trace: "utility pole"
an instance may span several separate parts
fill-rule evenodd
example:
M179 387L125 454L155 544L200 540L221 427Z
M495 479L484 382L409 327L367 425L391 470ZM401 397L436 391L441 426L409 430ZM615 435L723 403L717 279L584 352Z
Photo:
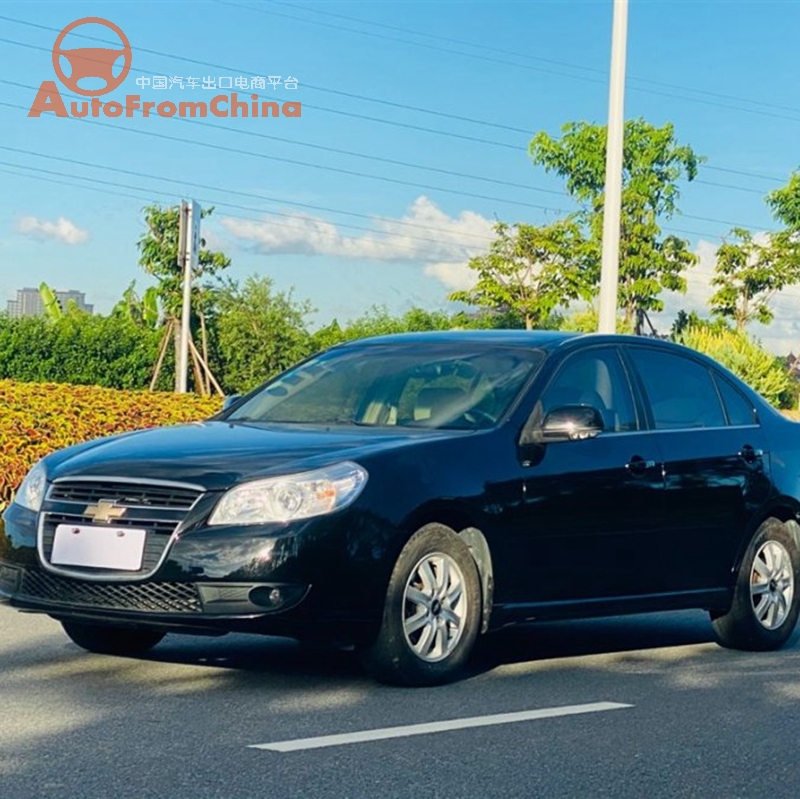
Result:
M601 276L599 306L599 333L612 333L616 332L616 321L619 263L619 252L624 135L624 101L627 33L628 0L614 0L607 142L602 248Z
M200 206L193 200L188 202L182 200L180 210L179 247L179 262L183 268L183 296L178 358L176 366L176 393L186 393L188 385L189 351L191 332L190 326L191 316L191 281L193 272L197 269L200 241Z

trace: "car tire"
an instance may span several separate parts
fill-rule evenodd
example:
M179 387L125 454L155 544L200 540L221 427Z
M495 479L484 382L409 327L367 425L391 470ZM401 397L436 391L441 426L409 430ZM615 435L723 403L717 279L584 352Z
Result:
M796 625L800 608L799 582L800 578L800 552L796 541L784 524L777 519L769 518L758 528L747 549L738 572L730 609L723 614L711 612L712 626L718 643L725 647L751 651L766 651L778 649L789 639Z
M136 629L97 624L88 624L69 621L61 621L62 626L66 634L75 644L92 653L126 656L138 655L147 652L159 643L164 638L165 633L158 631L140 630Z
M408 541L398 557L388 585L380 629L376 639L361 650L362 660L368 672L378 681L393 685L422 686L441 684L455 679L466 664L476 639L481 623L481 590L477 567L468 547L452 529L441 524L428 524L416 532Z

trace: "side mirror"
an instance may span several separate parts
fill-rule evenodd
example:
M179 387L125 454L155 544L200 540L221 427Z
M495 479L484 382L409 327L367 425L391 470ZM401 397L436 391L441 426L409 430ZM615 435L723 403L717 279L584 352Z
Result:
M227 410L240 400L242 395L238 394L232 394L224 397L223 402L223 406L222 410L225 411Z
M589 439L598 436L604 429L604 424L602 416L599 410L591 406L585 405L561 406L552 410L546 415L539 429L532 432L537 443L553 443Z

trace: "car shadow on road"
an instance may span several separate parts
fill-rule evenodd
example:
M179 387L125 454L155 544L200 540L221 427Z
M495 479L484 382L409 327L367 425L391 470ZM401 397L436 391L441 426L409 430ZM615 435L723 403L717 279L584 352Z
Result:
M671 613L636 615L620 617L543 622L510 628L492 633L479 640L472 666L473 670L490 669L502 665L524 662L627 652L660 648L694 645L713 642L714 638L707 614L701 610Z
M631 616L573 621L545 622L506 629L480 638L466 673L467 677L478 675L509 664L709 643L714 640L707 614L690 611L666 614ZM172 635L142 659L154 662L216 667L242 673L289 675L296 677L326 677L347 680L364 676L354 647L301 643L285 638L232 635L215 638Z

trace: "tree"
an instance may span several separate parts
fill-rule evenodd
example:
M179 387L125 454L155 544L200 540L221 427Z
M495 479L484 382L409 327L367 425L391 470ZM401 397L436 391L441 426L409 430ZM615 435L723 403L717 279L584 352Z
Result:
M795 171L790 176L787 185L770 193L766 200L776 219L783 223L789 233L800 234L800 171Z
M468 267L477 273L477 282L471 290L453 292L449 299L516 316L528 330L541 326L558 307L568 306L571 301L588 296L596 279L596 260L582 235L577 221L570 217L547 226L537 227L524 224L509 225L499 222L495 227L497 236L490 246L488 254L471 258Z
M731 232L731 239L723 242L717 251L717 260L711 284L717 289L708 302L714 315L734 321L737 330L742 330L751 320L766 324L772 321L774 315L769 304L775 293L800 279L800 270L791 252L793 248L786 234L766 235L759 241L749 231L735 227Z
M678 181L682 179L693 180L703 159L688 146L677 144L672 123L659 128L641 119L626 121L625 128L619 270L619 300L627 324L637 323L642 314L664 309L659 296L662 290L686 291L683 273L698 261L689 248L688 242L674 235L663 235L659 222L677 213ZM567 191L582 206L581 217L588 229L590 241L598 258L602 239L607 131L605 127L582 122L565 124L560 139L554 139L544 132L536 133L530 144L529 151L533 162L565 179Z
M276 292L271 279L254 277L247 278L243 285L234 281L229 281L216 291L217 314L214 323L214 334L222 363L221 380L227 391L239 393L246 392L310 354L312 350L311 338L306 328L306 318L313 310L308 302L297 302L290 293Z
M183 269L179 261L180 206L165 207L151 205L144 208L144 219L147 229L137 242L140 253L139 265L158 281L157 292L164 312L165 336L157 361L153 382L157 379L166 350L168 338L173 337L177 363L183 287ZM206 336L206 303L210 286L201 280L205 277L211 277L230 266L231 260L224 253L207 249L205 239L201 238L198 256L198 265L192 276L192 332L200 327L202 346L202 363L207 366L209 357ZM193 356L196 388L205 393L211 388L206 384L206 377L213 381L207 369L201 370L197 351L192 340L189 353ZM201 218L206 218L213 213L213 208L201 209Z
M182 304L183 270L179 260L179 242L180 210L179 206L162 207L156 204L144 207L144 219L146 230L138 241L140 256L139 265L158 281L158 293L166 315L176 318L180 317ZM213 276L230 266L231 260L223 252L207 250L205 238L201 238L198 256L198 266L193 275L193 290L199 290L202 278ZM213 213L213 207L201 210L201 218L205 219Z

